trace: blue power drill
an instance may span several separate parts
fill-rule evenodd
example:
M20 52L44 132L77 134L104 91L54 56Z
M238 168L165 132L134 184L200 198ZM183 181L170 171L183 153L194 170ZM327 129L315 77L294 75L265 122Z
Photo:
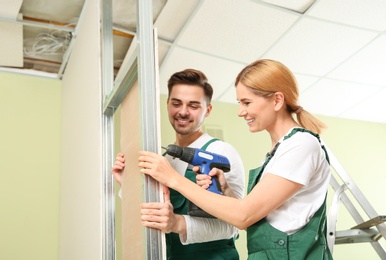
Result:
M230 164L229 160L225 157L221 155L202 150L197 148L185 147L174 145L168 145L166 149L166 154L177 158L194 166L199 166L200 168L199 173L208 175L210 171L213 167L220 169L225 172L230 172ZM202 210L192 203L190 203L189 206L188 214L193 216L204 217L214 217L207 213ZM208 190L217 194L222 194L220 185L216 176L212 178L212 182L208 189Z

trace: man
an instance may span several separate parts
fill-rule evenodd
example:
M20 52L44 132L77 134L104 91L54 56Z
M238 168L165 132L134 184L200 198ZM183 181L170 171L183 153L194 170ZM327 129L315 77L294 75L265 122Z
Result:
M187 215L189 201L176 191L170 189L170 193L166 192L164 202L143 203L141 207L142 221L143 225L160 230L166 233L167 253L168 259L198 259L202 260L229 259L239 259L234 243L234 239L238 234L237 228L218 219L197 217ZM213 90L206 77L202 72L191 69L186 69L172 75L168 82L168 93L167 108L170 122L176 133L176 139L174 144L184 147L200 148L227 157L231 164L231 171L225 174L228 184L239 199L244 196L244 170L242 162L236 150L229 144L214 138L203 132L201 128L206 117L210 115L212 108L211 102ZM194 181L196 176L187 163L165 154L167 159L177 172ZM118 153L113 170L113 175L120 184L121 176L125 161L122 153Z

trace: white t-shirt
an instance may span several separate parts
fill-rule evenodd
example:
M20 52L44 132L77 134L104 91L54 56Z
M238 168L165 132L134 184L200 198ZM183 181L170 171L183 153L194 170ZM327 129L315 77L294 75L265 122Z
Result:
M186 241L182 241L184 237L180 236L181 243L185 245L187 244L204 242L230 238L235 237L238 233L238 229L231 225L218 219L210 218L193 217L188 215L184 215L186 221L187 233ZM245 183L245 173L241 158L236 150L228 143L221 141L217 141L210 143L206 150L206 151L222 155L229 159L231 166L231 171L224 174L227 180L228 184L233 190L235 194L238 198L242 198L244 195ZM169 161L176 171L183 175L188 167L188 163L182 161L177 158L174 158L168 155L164 155ZM207 134L204 134L194 142L187 147L200 148L213 138Z
M283 141L283 137L279 142L281 143L273 157L264 169L263 176L268 173L274 174L292 181L303 185L292 197L277 209L270 213L266 218L268 222L277 229L291 235L306 225L323 203L325 199L330 179L330 167L326 159L325 153L316 137L307 132L297 132L289 138Z

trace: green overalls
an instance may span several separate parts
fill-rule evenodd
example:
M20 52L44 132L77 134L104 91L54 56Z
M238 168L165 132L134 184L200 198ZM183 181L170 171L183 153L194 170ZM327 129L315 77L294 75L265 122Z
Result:
M179 234L175 233L166 234L167 255L167 259L178 260L216 260L224 259L229 260L238 260L239 256L234 243L234 239L227 239L186 245L182 245L180 241ZM178 192L170 188L170 196L171 202L174 208L174 214L187 215L189 201ZM191 169L187 169L184 176L194 182L196 181L196 175ZM201 149L205 151L209 144L219 139L212 139L205 144Z
M278 230L269 224L265 218L259 221L253 225L247 228L247 236L248 260L255 260L274 259L283 260L287 259L296 260L313 260L317 259L324 260L333 259L328 246L326 236L326 200L309 222L302 229L291 235L285 233ZM273 150L269 153L263 165L255 169L249 171L248 194L260 179L265 167L274 155L280 143L277 143ZM320 141L319 136L303 128L295 128L285 137L283 141L289 138L297 132L306 132L315 136ZM329 161L327 153L323 145L322 147L325 152L327 161Z

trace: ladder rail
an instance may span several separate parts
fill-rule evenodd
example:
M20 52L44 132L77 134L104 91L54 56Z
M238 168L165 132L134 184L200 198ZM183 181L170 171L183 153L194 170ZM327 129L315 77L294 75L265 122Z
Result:
M364 221L363 217L361 215L349 198L346 193L342 193L340 197L340 199L357 224L359 223L363 223ZM333 188L336 193L337 191L341 186L336 179L335 176L331 176L330 183L330 184ZM344 185L348 188L346 189L350 188L345 184Z
M341 198L341 197L344 193L344 192L348 187L344 184L335 190L335 194L332 201L331 206L329 210L328 216L327 231L327 239L328 245L330 249L331 254L333 254L333 248L335 243L336 235L336 226Z
M325 145L325 147L328 153L330 161L330 164L334 169L351 192L352 194L358 202L370 219L378 216L379 215L371 205L370 203L360 190L353 180L349 176L343 167L338 161L330 149ZM376 226L379 231L382 235L385 240L386 238L386 225L382 223ZM356 223L358 224L364 220L362 219ZM346 201L341 201L344 203Z
M349 190L370 219L377 217L378 214L355 183L349 176L343 167L338 161L332 152L325 143L323 143L330 159L330 164L344 183L340 185L334 175L331 176L330 183L336 193L333 198L333 203L331 206L330 211L328 216L329 222L327 225L327 232L328 230L327 239L328 245L332 254L336 236L336 227L338 211L340 201L343 203L357 224L363 223L364 220L347 195L344 191ZM381 259L386 259L386 251L378 241L372 241L370 243ZM384 222L375 226L375 227L386 241L386 226Z

